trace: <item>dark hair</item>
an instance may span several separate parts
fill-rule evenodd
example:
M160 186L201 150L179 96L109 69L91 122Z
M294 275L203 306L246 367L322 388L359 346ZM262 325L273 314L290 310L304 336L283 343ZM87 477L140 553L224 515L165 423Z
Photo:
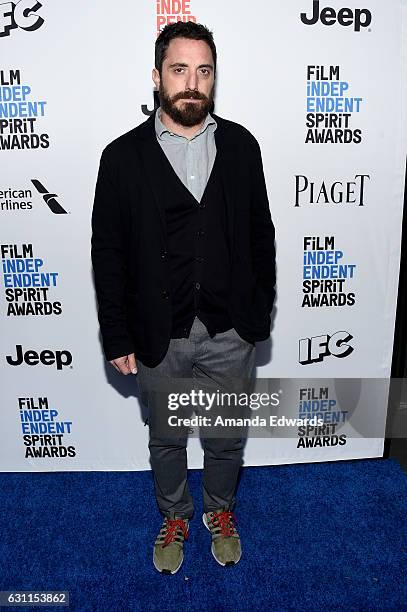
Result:
M176 38L185 38L195 40L202 40L207 43L211 50L214 64L214 72L216 72L216 68L217 54L212 32L205 26L191 21L185 22L179 21L165 26L157 38L155 45L155 66L161 76L162 66L170 41Z

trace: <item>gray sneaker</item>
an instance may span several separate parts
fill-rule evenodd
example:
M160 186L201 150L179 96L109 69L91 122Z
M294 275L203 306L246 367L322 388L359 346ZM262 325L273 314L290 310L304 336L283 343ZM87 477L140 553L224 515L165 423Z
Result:
M212 535L212 541L211 550L215 559L220 565L225 566L235 565L240 560L242 552L240 538L234 523L236 519L233 513L222 508L215 511L211 511L203 514L203 522Z
M160 572L166 574L175 574L183 563L183 546L184 540L188 538L189 532L189 523L188 519L176 518L171 518L165 517L162 526L154 544L153 561L155 568Z

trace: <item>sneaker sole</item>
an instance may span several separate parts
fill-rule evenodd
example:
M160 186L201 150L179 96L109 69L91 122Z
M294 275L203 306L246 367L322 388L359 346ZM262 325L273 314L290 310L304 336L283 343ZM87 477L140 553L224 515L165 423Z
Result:
M178 566L175 570L172 571L168 569L161 569L157 566L155 561L154 552L153 553L153 564L157 571L163 574L168 575L172 575L176 573L180 568L182 564L184 559L184 555L182 554L181 560Z
M214 547L213 542L211 546L211 551L214 558L217 562L219 564L223 567L234 566L240 561L242 553L241 551L240 554L237 560L235 561L231 561L224 563L220 561L219 561L214 552ZM202 516L203 522L205 526L208 530L210 533L210 529L207 523L206 515L205 512Z

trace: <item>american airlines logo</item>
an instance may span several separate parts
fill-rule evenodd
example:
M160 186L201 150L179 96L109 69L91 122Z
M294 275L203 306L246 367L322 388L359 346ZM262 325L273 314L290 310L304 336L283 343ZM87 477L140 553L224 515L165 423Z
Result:
M48 192L48 191L40 181L36 179L32 179L32 183L37 190L42 196L45 202L51 211L55 214L67 214L67 212L59 203L56 199L58 197L57 194Z

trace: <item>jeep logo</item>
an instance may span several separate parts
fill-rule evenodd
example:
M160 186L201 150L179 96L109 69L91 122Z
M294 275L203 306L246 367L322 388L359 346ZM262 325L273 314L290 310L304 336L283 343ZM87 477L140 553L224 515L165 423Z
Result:
M69 351L65 350L58 351L46 350L41 351L39 354L33 350L27 350L24 354L22 345L16 345L16 354L14 358L11 354L6 356L6 360L9 365L18 366L24 362L28 365L33 366L39 363L49 366L55 365L58 370L62 370L63 367L69 366L72 362L72 355Z
M349 26L354 24L354 30L358 31L369 26L372 19L372 13L367 9L357 9L343 8L338 11L331 7L325 7L320 12L319 4L319 0L313 0L313 11L312 16L307 16L305 12L300 14L301 21L306 25L314 25L320 20L323 25L329 26L333 25L337 22L342 26Z

